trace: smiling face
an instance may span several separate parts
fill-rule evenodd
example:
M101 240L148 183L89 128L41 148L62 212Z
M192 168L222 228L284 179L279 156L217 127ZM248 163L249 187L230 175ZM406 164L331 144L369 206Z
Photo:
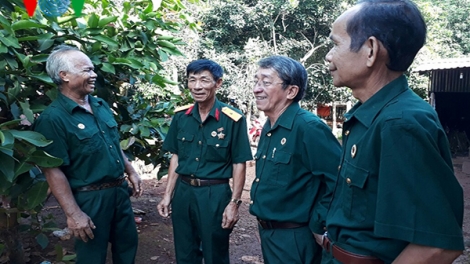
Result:
M333 84L337 87L347 86L352 89L361 86L366 68L367 55L364 46L357 52L351 51L350 48L351 39L346 30L348 20L358 11L359 5L343 13L333 24L330 38L333 43L333 46L325 57L326 61L329 62L329 69L333 80Z
M292 102L292 98L288 99L289 95L290 87L283 89L284 84L282 80L274 69L270 68L259 68L254 78L253 84L254 82L253 92L256 100L256 104L258 109L265 112L266 116L271 117L276 117L280 113Z
M198 73L189 73L188 78L188 87L194 99L198 103L211 103L215 100L215 96L217 89L219 89L222 83L222 79L215 81L210 71L205 70Z
M77 51L69 51L66 55L70 64L69 71L61 71L59 76L63 79L62 89L67 91L67 92L75 94L80 97L94 92L97 75L94 71L94 67L90 59L86 55L81 52Z

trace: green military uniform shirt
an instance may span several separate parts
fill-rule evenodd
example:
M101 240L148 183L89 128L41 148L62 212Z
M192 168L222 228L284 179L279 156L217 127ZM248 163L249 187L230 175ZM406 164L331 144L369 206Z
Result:
M447 138L432 107L409 89L405 76L401 76L384 87L363 104L357 103L346 115L347 120L343 127L343 154L337 184L327 218L328 237L341 248L355 253L375 256L390 264L409 243L454 250L464 250L462 233L463 207L463 194L462 189L455 177Z
M242 114L237 110L215 99L215 103L205 121L201 122L197 103L186 110L176 113L173 119L162 149L178 155L178 166L175 172L181 175L189 175L197 178L206 179L215 179L232 178L233 163L243 163L252 159L252 156L247 133L247 127L246 120ZM236 116L237 122L226 114L226 113Z
M326 214L328 205L334 185L341 152L340 146L329 127L315 115L301 108L298 103L293 102L279 118L272 128L269 121L264 125L256 155L256 177L251 188L251 198L250 213L261 219L274 221L304 223L309 224L311 230L316 233L322 234L324 230Z
M63 159L63 163L60 168L66 176L72 189L96 183L112 181L124 174L124 162L119 143L119 136L117 128L117 124L109 107L102 99L88 96L93 113L92 114L67 97L59 93L58 97L40 116L36 121L34 125L34 130L41 133L48 139L54 142L43 149L50 154Z

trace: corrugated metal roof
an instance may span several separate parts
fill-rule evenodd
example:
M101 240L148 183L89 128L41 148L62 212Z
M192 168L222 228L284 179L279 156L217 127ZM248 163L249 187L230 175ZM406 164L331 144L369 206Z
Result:
M416 72L422 72L434 70L454 69L459 68L470 68L470 57L462 57L460 58L452 58L438 59L430 61L425 62L419 65L412 71Z

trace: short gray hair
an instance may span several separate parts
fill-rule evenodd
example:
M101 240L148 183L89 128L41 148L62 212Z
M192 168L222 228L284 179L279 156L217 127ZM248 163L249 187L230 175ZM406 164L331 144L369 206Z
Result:
M68 59L66 55L71 51L79 51L79 49L75 47L66 45L59 45L52 51L47 60L46 65L46 70L48 74L51 78L53 82L59 86L62 84L62 80L59 75L61 71L65 71L72 72L73 68L72 61Z

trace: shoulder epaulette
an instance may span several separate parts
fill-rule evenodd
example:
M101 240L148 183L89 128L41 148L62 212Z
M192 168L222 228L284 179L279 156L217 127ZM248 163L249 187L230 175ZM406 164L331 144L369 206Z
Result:
M174 112L176 113L177 112L183 111L188 109L193 106L193 104L189 104L189 105L182 106L175 108Z
M242 116L242 115L228 107L223 107L222 110L223 113L225 114L229 117L236 122L238 122Z

